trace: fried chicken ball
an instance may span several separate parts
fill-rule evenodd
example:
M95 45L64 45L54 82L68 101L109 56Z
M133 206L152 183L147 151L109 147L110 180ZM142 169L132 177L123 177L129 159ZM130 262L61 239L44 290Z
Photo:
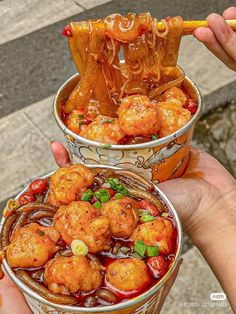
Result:
M73 110L67 122L67 125L70 130L75 133L78 134L84 129L88 126L87 125L82 123L85 121L85 117L83 113L81 111L77 110Z
M166 91L165 91L163 95L162 95L165 100L174 99L172 98L179 100L183 105L187 99L186 95L185 94L182 90L182 89L179 88L175 86L173 87L172 87Z
M90 140L96 141L102 143L117 144L125 135L125 134L121 129L118 123L118 119L116 118L107 117L102 115L98 115L93 122L88 125L85 129L80 132L80 136L81 136Z
M135 200L131 198L126 196L121 199L113 199L104 204L101 210L104 216L106 216L109 220L110 228L113 236L122 238L126 238L130 237L134 230L137 224L138 218L138 213L139 205Z
M56 229L60 234L66 243L69 244L75 239L82 240L88 247L89 252L94 253L104 250L109 250L110 246L111 232L109 226L109 219L102 215L100 211L92 206L89 202L77 201L73 202L67 206L63 206L59 208L54 218L54 224Z
M139 95L140 96L129 96L122 99L120 106L117 112L119 119L119 124L121 129L128 135L134 136L141 135L145 135L156 134L159 130L160 124L157 112L154 105L150 101L148 97Z
M189 110L183 108L179 101L174 99L173 99L162 102L161 102L156 105L157 111L159 117L160 123L160 130L159 135L160 137L164 137L175 132L184 126L191 118L191 114Z
M40 267L46 264L47 261L56 253L58 249L56 245L60 235L55 229L54 227L46 227L42 226L37 223L31 223L26 225L15 232L12 237L10 245L7 248L7 261L11 267L20 267L24 268L33 267Z
M97 288L101 286L103 279L101 272L104 268L102 265L94 261L90 261L87 257L83 256L73 256L69 257L57 256L46 264L45 269L44 277L45 281L48 286L49 290L55 293L60 293L67 294L74 293L80 290L85 291L89 291Z
M132 236L132 238L135 243L139 240L144 241L142 242L148 246L158 246L160 254L165 255L167 255L171 253L173 249L174 229L174 228L171 222L167 219L162 217L158 217L158 218L152 221L141 224L136 228Z
M69 167L59 168L55 173L51 175L50 180L50 186L48 198L48 202L53 205L58 207L62 205L66 205L73 201L77 199L77 196L80 190L89 186L94 182L94 175L86 166L82 165L70 165Z
M126 291L138 291L145 288L150 282L150 278L147 267L144 261L138 259L130 258L126 258L124 259L120 259L116 260L110 264L107 268L106 275L106 280L108 284L119 290Z

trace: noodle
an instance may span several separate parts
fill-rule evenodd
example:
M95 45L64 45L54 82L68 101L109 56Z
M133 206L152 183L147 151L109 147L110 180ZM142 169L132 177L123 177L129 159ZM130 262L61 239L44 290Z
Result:
M133 93L129 89L129 82L137 80L142 81L147 85L147 95L152 99L170 87L179 85L184 80L184 74L176 66L180 41L182 34L182 17L167 18L160 21L166 26L163 32L158 31L157 26L158 21L148 13L138 14L130 13L124 17L119 14L113 14L104 19L77 22L69 24L72 34L68 39L71 53L75 63L81 75L81 78L78 84L72 92L64 107L65 113L70 113L76 109L88 114L90 101L92 100L97 102L97 114L102 114L107 116L116 117L117 105L122 98ZM124 60L124 64L120 65L119 52L123 52ZM170 81L162 83L162 76L170 76ZM170 73L175 73L173 78Z

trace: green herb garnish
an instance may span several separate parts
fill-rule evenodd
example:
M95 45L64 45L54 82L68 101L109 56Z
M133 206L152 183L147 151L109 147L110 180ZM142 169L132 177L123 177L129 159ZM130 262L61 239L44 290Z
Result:
M159 250L158 246L148 246L147 249L147 256L150 257L158 256L159 254Z
M81 114L77 114L77 118L80 119L84 119L85 117L85 116Z
M152 134L151 137L152 140L157 140L158 138L159 137L155 134Z
M89 189L82 195L81 200L84 201L90 201L92 199L93 195L93 191L90 189Z
M134 246L134 252L138 254L139 256L144 257L145 255L145 254L147 247L143 242L144 241L138 240L137 241Z
M144 223L147 222L155 220L154 219L154 217L152 215L148 214L149 215L144 215L140 217L140 221Z
M131 248L126 246L122 246L120 249L120 252L124 254L127 254L131 249Z
M120 193L116 193L115 195L115 199L121 199L123 196L124 195Z
M94 203L93 206L98 209L100 209L102 206L100 202L101 201L98 201Z
M108 123L112 123L113 121L113 119L106 118L108 119L104 119L101 123L102 124Z
M108 143L109 144L100 144L100 147L104 149L112 148L111 147L112 145Z

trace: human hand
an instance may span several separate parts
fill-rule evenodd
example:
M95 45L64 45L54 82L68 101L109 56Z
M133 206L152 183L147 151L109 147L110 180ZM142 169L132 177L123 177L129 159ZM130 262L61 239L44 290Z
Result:
M167 195L177 210L185 231L191 235L194 229L198 228L203 223L209 223L218 213L222 215L224 214L224 209L228 198L230 204L230 194L236 191L236 187L235 180L221 164L214 158L208 154L199 150L192 148L190 152L190 163L183 177L167 181L159 184L160 189ZM51 145L52 152L58 165L63 167L70 165L70 159L69 154L66 149L61 143L53 142Z
M1 281L0 284L0 313L3 314L32 314L32 312L29 308L27 304L23 295L20 290L13 282L8 276L6 273L4 277Z
M232 70L236 72L236 33L229 27L225 21L225 19L236 19L236 7L230 7L223 12L223 17L217 14L213 13L208 16L207 18L210 28L201 27L195 30L193 34L199 41L203 42L208 49L228 67Z

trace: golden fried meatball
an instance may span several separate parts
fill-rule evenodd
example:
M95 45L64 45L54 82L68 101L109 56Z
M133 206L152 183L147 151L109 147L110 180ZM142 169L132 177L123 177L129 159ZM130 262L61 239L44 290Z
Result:
M160 254L162 254L167 255L171 253L173 248L174 234L174 228L171 222L167 219L162 217L158 217L158 218L152 221L141 224L136 228L132 236L133 241L136 242L139 240L143 241L143 243L149 246L158 246L159 248Z
M165 91L163 95L162 95L165 101L166 100L173 99L173 98L179 100L183 105L187 99L186 95L185 94L182 90L182 89L179 88L174 86L175 87L172 87L166 91Z
M113 236L122 238L126 238L130 237L134 230L137 224L138 218L138 211L139 207L137 202L131 198L126 196L121 199L113 199L104 204L101 210L104 216L106 216L109 220L110 228Z
M84 115L81 111L77 110L73 110L67 122L67 125L70 130L75 133L78 134L87 127L87 125L82 123L85 121L85 117Z
M183 108L181 104L180 104L178 100L176 100L172 99L165 102L161 102L156 105L157 110L160 122L160 129L159 136L162 137L166 136L175 132L184 126L191 118L191 114L189 110Z
M116 260L110 264L107 268L106 273L106 280L108 284L119 290L126 291L138 291L145 288L150 282L150 278L147 267L144 261L138 259L130 258L126 258L124 259L120 259Z
M160 125L159 119L154 105L150 101L148 97L139 95L140 96L130 96L126 97L121 100L121 104L117 112L119 119L119 124L121 129L128 135L134 135L132 136L155 134L159 131Z
M50 180L50 187L49 191L48 202L58 207L62 205L66 205L73 201L77 199L78 194L82 188L86 188L91 185L94 181L94 175L86 166L82 165L70 165L69 167L59 168L55 173L51 175Z
M59 238L59 234L54 227L45 227L40 225L36 223L31 223L26 225L15 232L12 237L10 245L7 248L7 261L11 267L20 267L24 268L33 267L40 267L44 265L58 250L56 244Z
M92 206L89 202L77 201L78 202L73 202L67 206L63 206L59 208L59 209L54 217L54 224L56 229L60 234L66 243L69 244L75 239L82 240L88 247L89 252L94 253L104 250L109 250L110 246L111 233L110 231L108 218L102 215L100 211Z
M88 125L87 128L80 132L80 136L81 136L90 140L96 141L100 143L102 143L117 144L121 138L122 139L125 135L125 133L120 129L117 118L111 118L106 116L100 115L98 115L93 122Z
M103 279L101 272L104 269L100 263L94 261L90 261L87 257L83 256L73 256L69 257L57 256L46 264L45 269L44 277L45 281L48 286L49 290L55 293L60 293L67 294L74 293L80 290L85 291L89 291L97 288L101 286Z

